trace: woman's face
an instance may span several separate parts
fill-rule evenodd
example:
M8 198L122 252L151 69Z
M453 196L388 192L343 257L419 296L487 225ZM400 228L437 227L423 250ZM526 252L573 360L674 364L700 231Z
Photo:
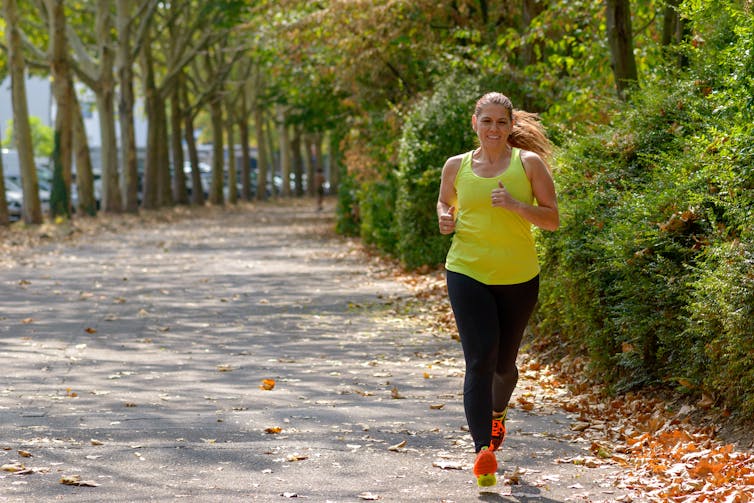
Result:
M472 116L472 126L476 133L482 146L493 147L507 144L507 140L512 128L512 124L511 115L508 109L502 105L496 104L488 104L483 107L480 114Z

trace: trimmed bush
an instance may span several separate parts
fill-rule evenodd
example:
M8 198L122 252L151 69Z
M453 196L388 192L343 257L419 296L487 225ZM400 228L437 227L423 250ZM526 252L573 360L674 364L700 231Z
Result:
M615 118L613 124L592 135L571 140L558 155L556 177L561 209L561 230L539 235L544 277L537 319L540 333L555 333L574 350L589 353L595 373L619 390L659 383L687 393L712 395L720 405L754 418L754 231L754 130L751 109L754 80L746 70L754 67L754 52L743 50L752 46L754 22L737 20L734 30L717 17L715 29L727 32L711 37L719 57L712 59L696 53L695 72L685 78L671 73L645 85ZM729 50L720 51L720 44L729 44Z
M361 185L358 194L361 221L360 226L360 236L364 243L375 246L386 254L395 255L397 250L397 234L395 228L396 183L394 175L389 175L385 181L367 182Z

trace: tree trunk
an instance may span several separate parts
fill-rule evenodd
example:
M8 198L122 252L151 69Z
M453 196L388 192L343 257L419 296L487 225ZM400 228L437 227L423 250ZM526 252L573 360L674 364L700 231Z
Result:
M611 55L611 63L616 83L616 88L621 99L626 99L629 89L638 82L637 66L633 52L633 40L631 23L630 0L606 0L606 22L608 42Z
M306 196L315 196L315 181L314 177L316 169L312 157L312 152L313 140L311 134L304 134L302 137L302 145L304 166L307 179L306 190Z
M521 33L525 35L529 33L531 22L546 9L547 5L543 0L523 0L522 5L522 22ZM540 42L538 43L526 43L522 46L521 59L524 67L536 64L542 56L544 49L544 44ZM521 107L526 110L532 110L535 106L535 98L528 91L523 97Z
M159 139L156 97L157 93L154 76L153 59L151 49L151 37L147 36L142 52L141 62L145 104L148 124L147 137L147 145L144 172L142 176L142 208L147 209L157 209L159 205L158 179L157 162L158 164L157 145Z
M71 90L69 83L71 72L68 62L68 52L66 34L66 22L63 5L63 0L47 0L47 9L49 13L50 29L50 41L51 71L53 79L53 89L57 107L54 136L55 140L53 159L53 184L50 202L51 218L59 216L70 218L71 211L70 194L72 178L72 144L73 140L72 121L72 100L70 94Z
M304 166L304 162L302 154L302 150L301 131L299 126L294 126L293 133L291 140L291 149L295 182L295 195L299 197L303 196L304 192L303 178Z
M527 33L533 19L535 18L545 10L547 6L543 0L523 0L522 5L522 32ZM526 66L537 62L538 58L537 56L536 45L526 43L522 49L522 56L523 64Z
M4 179L4 172L2 159L2 155L0 155L0 227L9 225L9 216L7 200L6 195L6 191ZM2 128L0 128L0 144L2 144Z
M237 176L237 166L235 152L234 125L232 118L232 114L230 110L228 110L227 132L228 148L227 146L228 154L228 202L234 205L238 203Z
M193 116L188 100L188 95L184 82L181 88L181 96L183 104L184 118L184 132L191 168L192 189L191 196L191 204L199 206L203 206L205 202L203 183L199 167L199 159L194 135Z
M249 133L246 92L242 90L241 102L242 104L242 114L238 121L240 140L242 151L241 184L242 188L242 196L245 201L250 201L252 197L250 180L251 158L249 144Z
M291 196L290 179L291 170L290 149L285 113L282 106L278 106L277 115L280 158L282 182L282 196L287 198Z
M274 182L275 177L278 172L278 167L275 156L275 149L273 141L273 132L275 131L274 118L267 118L266 114L265 114L264 136L267 148L266 150L267 156L267 180L269 183L270 191L270 195L276 197L280 194Z
M173 89L171 96L171 127L170 129L173 165L173 190L175 202L182 205L190 204L186 185L186 178L184 170L184 158L182 142L182 134L181 119L182 113L180 99L180 92L181 86L180 84Z
M337 194L339 188L340 178L340 157L338 135L336 134L330 134L329 161L329 177L330 185L329 189L331 194Z
M157 136L158 140L156 145L157 155L156 167L158 180L158 206L173 206L173 200L170 168L169 139L167 121L166 103L160 93L156 93L155 106L157 125Z
M322 172L324 182L324 172L323 151L322 147L323 135L320 133L311 136L312 142L312 146L311 150L313 154L312 164L312 168L314 172L313 178L314 182L312 185L313 190L312 195L317 195L321 182L318 181L317 173Z
M81 110L80 104L73 88L73 82L72 79L68 82L71 92L73 107L73 141L76 172L76 187L78 199L76 211L81 215L95 216L97 212L97 203L95 191L93 172L90 153L83 117Z
M122 211L122 203L120 191L114 105L115 101L115 81L113 73L114 63L114 55L111 46L110 0L97 0L96 30L98 45L98 52L100 59L100 81L95 93L100 121L101 134L102 192L102 209L107 212L118 213Z
M683 41L688 27L686 23L679 13L680 0L668 0L664 9L663 22L663 26L661 43L664 48L679 44ZM683 53L679 53L677 63L680 68L685 68L688 64L688 59Z
M133 213L138 212L139 180L133 108L135 100L133 86L133 72L131 56L131 37L130 0L117 0L116 30L118 34L117 65L117 71L120 88L118 107L120 126L122 157L121 169L122 177L122 185L121 190L124 203L123 207L126 212Z
M212 127L213 144L212 153L212 177L210 187L209 200L212 205L224 205L223 185L224 171L223 126L222 99L218 96L215 96L210 103L210 111Z
M257 176L256 199L261 201L267 198L266 190L268 171L268 159L267 146L264 129L264 115L261 106L257 103L254 107L253 111L258 151L257 164Z
M11 79L14 136L16 143L19 159L24 202L22 214L24 222L28 224L41 224L43 220L38 189L38 184L29 119L25 82L25 62L22 51L22 44L16 0L3 0L4 7L5 29L7 40L8 66L10 69Z

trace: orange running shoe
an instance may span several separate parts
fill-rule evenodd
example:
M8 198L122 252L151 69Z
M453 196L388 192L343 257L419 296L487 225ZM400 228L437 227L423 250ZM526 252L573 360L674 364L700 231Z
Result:
M507 413L507 408L502 416L492 418L491 438L490 445L490 450L495 451L499 449L503 442L505 437L506 433L505 421Z
M472 471L477 478L477 483L479 487L488 487L496 484L497 461L494 452L486 447L483 447L481 451L478 454Z

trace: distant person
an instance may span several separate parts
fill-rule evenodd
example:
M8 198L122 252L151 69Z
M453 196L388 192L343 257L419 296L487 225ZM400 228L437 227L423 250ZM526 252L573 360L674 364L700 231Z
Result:
M325 189L324 185L325 183L325 178L323 170L321 167L318 167L315 176L315 184L317 192L317 210L320 211L323 209L323 205Z
M504 441L507 407L518 379L516 360L523 334L537 301L540 271L531 226L554 231L559 227L559 214L553 180L547 162L552 147L536 115L513 109L510 99L498 92L484 94L477 102L470 121L479 141L479 148L448 158L443 168L437 208L440 233L445 234L455 233L445 263L448 294L461 340L466 366L464 389L464 410L477 455L473 470L480 488L496 484L497 461L494 453Z

